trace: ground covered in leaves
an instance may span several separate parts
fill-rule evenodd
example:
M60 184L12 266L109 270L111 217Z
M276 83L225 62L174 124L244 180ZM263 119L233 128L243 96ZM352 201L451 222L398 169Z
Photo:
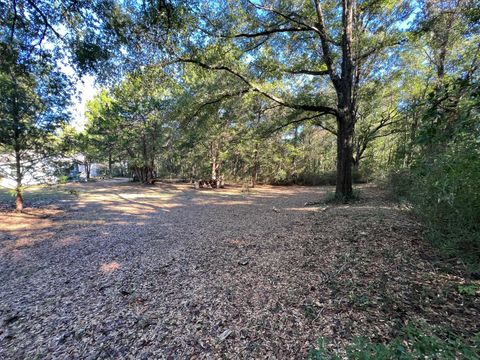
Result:
M421 239L421 228L406 210L386 200L381 191L372 186L362 186L360 201L349 205L304 205L321 199L330 188L300 187L261 187L246 193L235 187L218 190L194 190L188 185L163 184L144 186L118 181L105 181L96 183L69 185L68 195L40 208L28 208L23 215L4 210L0 215L0 359L44 358L67 359L129 358L134 359L305 358L320 336L330 339L330 351L341 351L358 335L375 342L389 341L407 323L425 323L443 327L467 337L479 331L480 300L476 281L465 276L456 260L444 270L445 262L438 262L433 251Z

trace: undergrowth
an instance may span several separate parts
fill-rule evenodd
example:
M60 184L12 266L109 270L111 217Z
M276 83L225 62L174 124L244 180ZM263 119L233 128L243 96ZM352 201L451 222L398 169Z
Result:
M464 339L457 335L447 331L425 325L420 326L408 325L401 331L399 336L384 344L380 343L375 343L362 338L355 339L353 343L345 349L346 357L353 360L395 360L433 359L444 360L457 359L472 360L480 358L480 333L469 339ZM345 358L345 354L342 356L329 349L328 340L321 337L318 341L318 347L310 351L308 358L310 360L335 360Z
M418 162L408 170L395 171L391 174L388 182L392 193L397 200L407 201L411 204L413 211L426 227L425 235L441 252L445 257L457 257L463 259L471 271L478 271L480 267L480 154L477 142L471 144L465 143L459 145L455 144L448 148L444 152Z

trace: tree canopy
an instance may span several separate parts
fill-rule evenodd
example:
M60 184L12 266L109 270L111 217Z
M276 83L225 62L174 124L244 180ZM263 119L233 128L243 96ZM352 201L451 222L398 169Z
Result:
M477 155L479 137L478 112L479 12L475 1L462 0L388 1L305 1L117 1L113 0L53 2L28 0L1 1L0 7L6 15L1 21L1 60L0 88L2 92L0 142L3 153L14 156L17 197L21 204L22 175L38 161L57 153L82 154L86 170L94 163L105 164L105 176L128 175L148 184L161 177L175 177L217 185L224 181L242 182L254 186L259 182L278 184L335 184L337 198L346 201L354 197L353 182L393 178L391 182L403 183L411 200L433 217L463 207L478 208L469 203L476 196ZM94 74L101 90L87 105L85 127L76 135L67 126L75 81L84 74ZM445 175L444 182L430 178L437 171ZM466 217L474 222L479 213L475 210ZM66 68L72 69L75 76L67 76Z

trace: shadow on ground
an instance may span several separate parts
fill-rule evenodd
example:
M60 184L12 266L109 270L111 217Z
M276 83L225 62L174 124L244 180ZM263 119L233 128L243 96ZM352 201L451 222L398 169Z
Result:
M477 296L469 297L459 294L456 287L466 281L460 274L447 274L439 270L428 254L431 250L421 241L421 229L405 211L387 201L378 189L367 185L362 188L362 200L354 205L305 207L306 202L317 201L332 188L262 187L243 194L240 188L196 191L187 185L165 184L145 186L115 181L74 185L78 198L58 203L48 209L33 209L27 214L4 213L0 215L2 230L0 241L0 316L3 323L0 335L0 358L24 358L48 356L55 358L223 358L304 358L319 336L328 336L339 350L359 334L378 342L388 340L408 321L426 321L470 333L478 331L479 302Z

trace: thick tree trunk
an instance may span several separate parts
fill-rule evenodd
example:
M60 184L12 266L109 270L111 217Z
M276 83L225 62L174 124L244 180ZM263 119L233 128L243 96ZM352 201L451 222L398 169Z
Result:
M140 182L145 183L152 184L154 181L155 177L154 170L149 166L135 166L132 168L134 175L134 181L137 180Z
M353 195L352 178L353 152L353 120L351 115L344 114L340 114L337 118L337 163L336 186L336 195L338 198L349 199Z
M21 212L23 211L24 203L22 192L21 188L18 188L17 186L16 193L16 211Z
M19 212L23 211L24 203L22 193L23 192L22 185L22 175L21 166L20 151L19 149L15 149L16 171L16 190L15 188L16 196L16 211L20 211Z

